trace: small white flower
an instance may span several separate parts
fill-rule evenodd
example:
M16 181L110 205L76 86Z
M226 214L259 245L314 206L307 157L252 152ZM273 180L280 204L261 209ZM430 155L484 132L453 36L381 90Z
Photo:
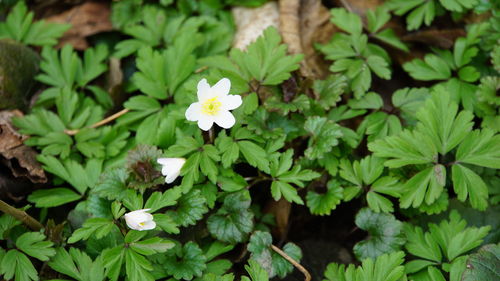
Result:
M153 217L150 213L146 213L151 209L140 209L142 210L138 210L127 213L124 216L127 226L132 229L141 231L144 230L150 230L155 228L156 227L156 223L154 222Z
M232 127L235 123L235 118L229 111L237 108L243 103L240 95L228 95L231 85L229 78L223 78L212 87L211 88L206 79L202 79L198 84L197 91L198 102L192 103L186 111L185 114L187 120L192 121L197 121L200 129L207 131L212 127L214 122L221 127L227 129Z
M161 172L165 177L165 182L168 184L172 183L180 174L181 170L183 166L186 161L186 159L182 158L159 158L158 160L157 158L157 163L161 164L162 168Z

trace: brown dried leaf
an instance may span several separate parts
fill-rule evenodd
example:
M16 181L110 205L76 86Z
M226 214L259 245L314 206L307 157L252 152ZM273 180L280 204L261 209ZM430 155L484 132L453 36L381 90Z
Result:
M36 159L37 153L31 148L23 144L23 142L27 137L18 133L12 125L11 120L12 117L20 117L24 115L18 110L14 110L10 111L0 111L0 159L8 166L15 177L25 177L35 183L43 183L47 181L47 179L43 169Z
M334 33L339 30L330 22L330 11L322 4L320 0L303 0L301 4L299 13L300 17L300 30L303 52L305 57L304 62L310 72L311 73L301 73L307 77L323 79L328 75L328 64L314 47L316 43L324 44L328 42Z
M269 2L257 8L233 7L232 10L233 17L237 28L233 45L233 47L243 50L245 50L248 45L256 40L263 32L267 28L271 26L278 28L279 22L279 11L276 2Z
M46 18L46 22L65 23L70 23L72 26L61 38L58 46L62 46L66 44L71 44L75 49L82 50L87 48L88 44L85 37L102 32L110 31L113 29L110 17L110 4L107 2L86 2L81 5L76 6L60 14Z
M362 17L364 17L368 9L369 10L374 10L379 6L380 6L385 2L381 0L337 0L334 2L337 2L338 6L344 7L345 9L349 11L357 14L361 16Z

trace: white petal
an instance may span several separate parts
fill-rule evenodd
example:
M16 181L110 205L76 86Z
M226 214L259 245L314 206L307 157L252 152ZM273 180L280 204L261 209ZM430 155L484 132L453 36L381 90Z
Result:
M202 113L202 108L200 103L196 102L197 103L192 103L188 108L185 113L185 116L188 121L198 121L200 118Z
M230 128L234 125L236 120L235 119L233 115L228 111L224 111L226 110L222 111L216 116L215 117L215 123L221 127L226 129Z
M215 96L221 97L225 96L229 93L231 85L231 83L229 79L227 78L223 78L217 82L211 89Z
M175 181L175 180L180 174L180 170L175 172L174 172L170 174L166 175L165 180L166 183L169 184Z
M198 100L203 100L206 95L211 91L211 88L206 79L205 78L201 80L200 80L197 86L197 92Z
M212 127L214 122L213 118L209 117L211 116L202 116L202 118L198 120L198 124L199 128L205 131L207 131Z
M242 100L241 96L237 95L228 95L221 98L221 102L224 110L232 110L237 108L242 105Z
M142 226L141 224L141 229L138 230L150 230L155 228L156 227L156 223L152 220L148 221L146 221Z

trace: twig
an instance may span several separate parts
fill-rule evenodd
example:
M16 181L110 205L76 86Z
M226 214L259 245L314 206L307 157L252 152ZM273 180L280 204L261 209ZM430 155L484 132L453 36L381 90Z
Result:
M271 245L271 248L289 262L300 271L304 274L305 278L305 281L310 281L311 279L311 274L300 264L292 258L289 256L279 248L274 245Z
M10 215L23 223L33 230L38 231L44 227L43 225L24 211L18 209L10 205L2 200L0 200L0 210L5 213Z
M120 111L90 126L90 128L96 128L100 126L104 125L112 121L129 112L129 109L124 109ZM65 133L69 135L73 135L77 134L80 130L78 129L74 129L76 130L65 130Z

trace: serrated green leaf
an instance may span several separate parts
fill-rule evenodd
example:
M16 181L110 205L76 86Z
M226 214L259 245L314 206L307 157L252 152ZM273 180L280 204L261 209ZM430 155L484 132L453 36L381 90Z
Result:
M253 230L253 214L249 209L251 202L249 195L243 192L237 192L239 193L228 194L224 200L223 206L214 214L208 218L207 223L208 231L219 240L225 242L234 243L232 244L243 242L248 238L248 234Z
M4 255L0 265L0 274L7 280L12 280L15 275L15 280L21 280L25 281L34 280L39 280L39 277L37 271L29 259L26 255L16 250L10 250Z
M195 276L199 277L202 275L202 271L206 268L206 258L203 254L203 252L196 243L192 242L188 242L183 246L176 246L175 251L170 251L171 254L168 256L164 264L167 272L172 275L177 279L191 280Z
M330 180L327 184L327 189L326 193L321 194L313 191L308 191L306 198L307 205L313 215L330 215L331 211L335 209L338 204L340 203L343 198L343 190L340 186L339 182L334 180Z
M18 249L29 255L42 261L48 261L50 257L56 254L55 250L52 247L53 243L49 241L44 241L46 237L42 234L37 232L26 232L17 238L16 245Z
M184 226L193 225L202 218L205 213L209 211L206 205L206 199L202 196L200 196L200 191L195 189L194 189L183 195L178 199L177 208L175 211L168 211L167 215L171 216L177 224Z
M460 280L464 281L485 280L495 280L500 278L500 274L499 270L500 266L500 246L497 244L489 244L482 247L477 253L470 255L467 261L467 266L461 270L464 270Z
M365 208L360 210L356 216L355 222L358 227L368 232L369 234L369 238L357 243L354 247L354 252L359 260L362 260L368 258L376 258L382 254L389 253L399 250L406 240L403 231L403 224L392 215L388 214L373 212L371 209Z

